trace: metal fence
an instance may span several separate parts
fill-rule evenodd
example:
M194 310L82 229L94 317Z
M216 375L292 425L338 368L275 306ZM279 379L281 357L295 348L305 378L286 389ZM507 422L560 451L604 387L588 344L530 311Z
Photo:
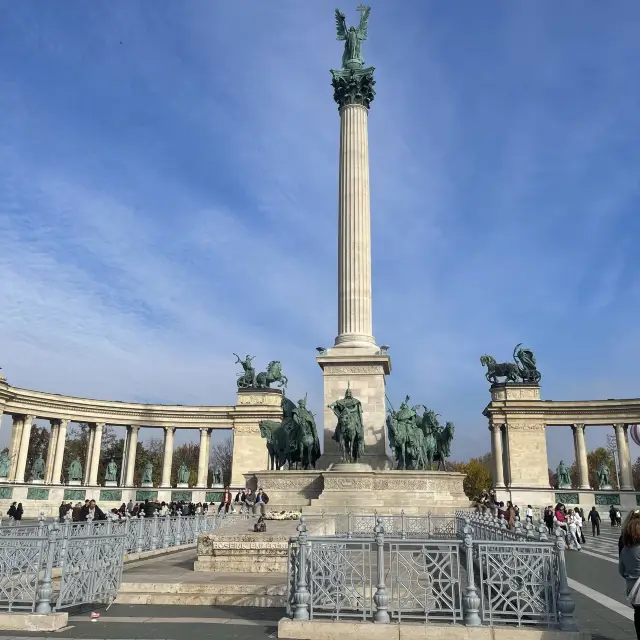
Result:
M218 514L210 515L140 518L127 518L121 521L110 519L98 522L74 523L68 520L63 523L46 524L42 515L38 524L0 528L0 611L45 613L84 604L105 603L114 600L121 581L125 555L195 543L199 534L225 527L248 518L246 514Z
M384 623L404 620L464 624L468 626L495 625L538 626L568 630L577 629L573 611L575 607L568 590L564 555L565 541L561 534L549 542L546 529L527 529L518 533L492 525L485 529L483 523L468 512L461 512L451 517L446 531L455 533L439 539L430 535L410 537L407 525L398 527L390 536L385 527L385 517L378 516L366 535L354 536L356 517L352 518L346 537L342 526L337 536L310 537L303 517L298 527L299 535L289 542L288 613L294 620L325 619L358 619Z
M450 539L456 538L456 516L433 515L429 513L425 515L408 515L402 512L398 515L383 515L375 513L371 515L363 515L348 513L329 516L335 521L335 535L349 538L374 535L372 533L377 521L381 521L388 535L393 535L402 539L422 539L427 538ZM321 517L327 517L323 513Z

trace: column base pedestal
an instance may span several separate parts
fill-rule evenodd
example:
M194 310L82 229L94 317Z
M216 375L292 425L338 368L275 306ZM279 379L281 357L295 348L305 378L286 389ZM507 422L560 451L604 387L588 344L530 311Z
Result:
M143 482L141 484L142 489L143 488L154 488L154 487L153 483Z
M42 485L44 484L44 480L42 479L34 479L30 480L29 484L38 485Z
M82 486L82 481L78 480L70 480L68 483L69 486Z
M118 485L117 481L105 481L104 486L107 487L117 487Z
M189 487L188 483L177 483L176 488L185 489L189 488Z

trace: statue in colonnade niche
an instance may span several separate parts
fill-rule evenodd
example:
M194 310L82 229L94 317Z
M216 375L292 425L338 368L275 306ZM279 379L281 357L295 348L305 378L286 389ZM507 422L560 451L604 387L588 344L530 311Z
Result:
M148 461L145 466L143 472L142 479L142 483L147 484L151 484L152 482L153 467L152 462Z
M610 472L610 468L606 461L602 461L597 470L596 471L596 475L599 489L611 489Z
M572 487L570 475L569 470L561 459L556 471L557 477L557 481L558 489L567 489Z
M8 453L9 452L4 451L0 456L0 478L5 478L9 476L11 464L11 458Z
M340 444L343 463L357 463L364 453L364 436L363 413L361 402L354 397L348 385L344 398L337 400L328 406L334 413L337 419L337 424L332 439Z
M35 461L32 467L31 472L31 480L42 480L44 476L45 470L45 463L42 457L40 455Z
M108 463L106 471L105 480L109 482L116 482L117 480L118 469L117 465L112 458Z
M183 484L188 484L190 472L186 465L184 461L183 461L180 466L178 470L178 483Z
M71 462L68 471L69 480L74 482L78 481L82 481L83 474L82 467L79 459L76 459Z
M222 468L218 467L216 467L213 472L213 481L215 485L219 485L222 486L223 484L223 472Z

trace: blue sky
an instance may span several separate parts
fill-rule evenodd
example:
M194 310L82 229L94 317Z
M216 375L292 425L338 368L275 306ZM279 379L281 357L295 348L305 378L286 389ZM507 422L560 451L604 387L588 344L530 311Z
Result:
M235 400L234 352L256 354L259 365L281 358L293 398L308 392L314 412L321 414L322 377L314 358L317 345L330 345L336 333L338 116L328 70L339 65L343 48L335 41L334 2L108 1L4 1L0 2L0 311L1 363L11 384L72 395L146 402L228 404ZM387 384L393 401L407 393L457 423L454 457L463 458L489 449L489 433L481 412L490 397L478 356L486 352L504 361L519 341L535 350L547 399L638 397L640 282L634 248L640 231L640 83L639 3L455 2L420 1L374 3L363 55L376 68L377 96L369 113L373 250L374 330L379 343L390 344L394 370ZM552 458L573 459L569 429L551 434ZM601 442L604 430L590 430L588 446ZM343 6L350 22L356 20L355 4ZM0 440L9 438L6 417Z

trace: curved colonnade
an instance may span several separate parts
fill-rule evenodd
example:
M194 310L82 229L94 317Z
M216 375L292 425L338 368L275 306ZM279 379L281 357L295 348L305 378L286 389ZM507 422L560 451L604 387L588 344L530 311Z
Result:
M232 429L234 438L231 486L245 486L244 473L267 468L267 453L265 444L260 435L259 422L266 419L281 420L281 391L273 389L239 391L236 406L195 406L147 404L79 398L13 387L4 380L0 380L0 413L11 415L13 422L10 447L11 468L8 476L0 479L0 484L13 486L25 484L27 456L32 427L36 419L50 420L51 436L45 463L44 479L41 485L64 486L63 456L69 422L88 423L90 430L89 446L86 460L82 461L84 476L81 485L85 487L99 487L98 469L101 451L102 433L105 425L124 426L127 431L119 487L133 488L139 430L150 427L164 429L164 456L160 489L171 489L171 474L175 429L198 429L200 433L200 450L196 489L206 489L211 432L215 429Z

